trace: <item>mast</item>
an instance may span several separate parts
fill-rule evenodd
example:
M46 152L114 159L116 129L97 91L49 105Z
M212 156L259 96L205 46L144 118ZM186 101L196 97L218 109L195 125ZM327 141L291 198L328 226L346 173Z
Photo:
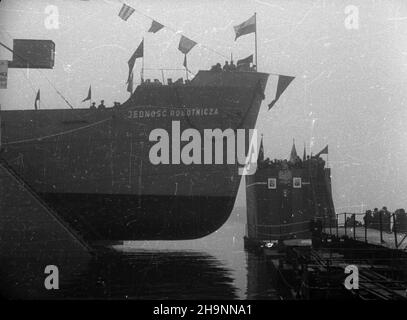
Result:
M257 44L257 15L256 11L254 15L255 17L255 54L256 68L256 72L258 69L258 61Z
M1 136L2 132L1 115L1 103L0 106L0 154L2 150L2 134Z
M143 50L142 63L141 78L141 83L145 82L144 81L144 58L145 60L144 55L144 44L145 46L144 40L144 36L142 41L143 45Z

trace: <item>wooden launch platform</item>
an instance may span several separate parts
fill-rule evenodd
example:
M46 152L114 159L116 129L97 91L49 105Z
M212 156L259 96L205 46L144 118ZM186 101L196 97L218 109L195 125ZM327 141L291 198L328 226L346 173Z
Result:
M83 271L90 262L93 255L92 251L88 244L57 215L24 181L13 169L0 159L0 297L8 299L54 299L63 297L63 290L50 290L45 287L44 282L47 276L46 269L49 265L58 270L59 287L65 288L72 278Z
M38 258L42 256L48 257L52 256L56 258L68 255L86 257L90 256L91 249L64 221L59 218L57 214L42 201L37 195L5 162L0 160L0 258L16 256L21 257L30 257L34 256Z

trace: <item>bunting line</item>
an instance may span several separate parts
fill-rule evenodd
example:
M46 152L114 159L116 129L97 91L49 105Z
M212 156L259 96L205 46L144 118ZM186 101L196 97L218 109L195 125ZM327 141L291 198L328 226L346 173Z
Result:
M156 22L157 24L161 25L165 28L172 32L181 36L185 36L187 38L191 39L191 38L179 32L173 28L163 24L157 20L133 7L131 8L135 10L133 11L151 20ZM196 42L198 46L199 46L220 56L224 58L228 59L229 57L205 45L199 42ZM119 3L124 4L124 2L119 0L118 1Z

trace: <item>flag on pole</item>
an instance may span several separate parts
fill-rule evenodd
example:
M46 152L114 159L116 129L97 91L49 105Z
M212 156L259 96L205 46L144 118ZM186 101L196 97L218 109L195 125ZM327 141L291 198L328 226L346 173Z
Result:
M243 59L238 60L237 62L237 66L242 65L250 65L250 63L253 63L253 54Z
M150 28L147 32L156 33L164 27L163 25L158 22L154 20L153 20Z
M295 77L280 75L279 78L277 88L276 96L274 100L268 105L269 109L270 110L278 100L282 94L293 80L295 79Z
M88 95L87 96L82 102L89 101L91 100L92 92L91 94L92 89L91 91L91 86L90 86L88 91Z
M317 157L321 155L322 154L328 154L328 145L326 145L318 154L317 153L315 157Z
M295 145L295 141L293 139L293 143L292 150L291 150L289 162L294 163L299 159L296 149Z
M182 35L180 40L178 49L184 54L186 55L197 43L194 41Z
M35 110L38 110L40 107L40 89L39 89L36 95L35 101L34 104Z
M253 16L244 22L236 26L234 26L235 34L236 34L235 41L241 36L252 33L256 32L256 18L254 14Z
M127 21L130 16L134 13L135 9L125 4L124 3L119 13L119 17L125 21Z
M127 90L131 95L133 92L133 72L131 72L131 73L128 80Z
M137 58L142 58L144 55L144 39L143 39L138 47L131 57L128 62L129 68L128 83L132 72Z

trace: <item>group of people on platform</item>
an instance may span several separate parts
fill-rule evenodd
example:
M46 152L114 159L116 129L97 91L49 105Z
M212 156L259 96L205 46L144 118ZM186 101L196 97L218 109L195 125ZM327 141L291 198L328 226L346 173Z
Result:
M392 213L385 206L379 211L378 208L374 208L374 210L367 210L363 218L364 226L374 229L380 230L380 229L386 232L393 232L395 229L399 232L407 232L407 215L404 209L397 209L394 213L394 218ZM356 226L361 226L361 222L356 220L356 216L352 214L349 218L348 216L346 220L347 225L352 226L356 224Z
M356 218L356 214L348 214L346 218L346 224L349 228L356 227L366 227L372 229L381 230L389 233L393 232L402 233L407 233L407 215L404 209L397 209L393 214L384 206L380 211L377 207L373 210L367 210L363 217L363 223Z
M249 71L255 72L257 70L256 66L252 64L244 63L236 65L234 63L232 59L229 63L229 61L225 61L223 68L220 63L216 63L218 64L212 66L210 70L210 71L225 72L232 72L236 71L240 72Z

